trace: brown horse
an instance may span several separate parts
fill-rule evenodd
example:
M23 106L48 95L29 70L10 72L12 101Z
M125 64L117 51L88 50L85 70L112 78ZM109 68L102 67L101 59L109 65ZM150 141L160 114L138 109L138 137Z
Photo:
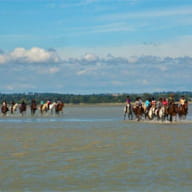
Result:
M31 105L31 115L35 115L35 113L37 109L37 105L35 100L32 100Z
M55 107L55 112L56 114L60 114L60 112L63 113L64 103L62 102L58 102Z
M168 120L172 122L173 121L173 117L175 117L175 122L176 120L176 119L178 111L178 105L174 103L170 103L167 109L167 118L170 119Z
M26 113L27 107L26 103L24 101L20 104L19 109L19 110L23 117L24 113Z
M144 113L144 108L141 106L137 106L133 108L133 111L136 117L137 121L140 121L141 120Z
M8 106L7 105L7 104L3 105L2 104L1 111L3 114L5 116L9 110Z
M185 101L184 105L179 105L178 109L178 113L179 119L186 119L186 118L188 111L188 103L186 102Z

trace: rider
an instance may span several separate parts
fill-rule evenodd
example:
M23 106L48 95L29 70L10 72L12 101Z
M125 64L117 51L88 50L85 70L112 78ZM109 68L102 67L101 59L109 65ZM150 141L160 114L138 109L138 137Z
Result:
M137 107L141 107L142 105L142 101L140 97L137 97L135 103L135 109Z
M163 106L168 106L168 102L166 98L163 98L162 102Z
M174 94L170 94L169 98L168 99L168 103L170 104L174 104L175 100L174 98Z
M156 105L157 109L160 109L162 107L163 103L163 99L162 98L158 98L160 99L158 100Z
M129 96L127 96L126 101L126 105L131 104L131 100Z
M152 97L151 104L151 106L156 107L156 101L154 97Z
M131 102L130 98L131 97L127 96L126 101L126 107L125 105L124 111L127 112L127 108L130 106Z
M147 98L149 99L146 99L144 106L145 106L145 111L148 111L151 105L151 98Z
M48 108L49 111L50 107L51 101L49 99L47 102Z
M142 101L141 97L137 98L139 99L139 105L142 106L143 105L143 101Z
M2 106L7 106L7 101L5 99L2 104Z
M186 100L184 96L181 96L180 101L179 99L179 104L182 106L185 104Z
M34 99L32 99L31 103L31 107L32 105L36 107L36 100Z

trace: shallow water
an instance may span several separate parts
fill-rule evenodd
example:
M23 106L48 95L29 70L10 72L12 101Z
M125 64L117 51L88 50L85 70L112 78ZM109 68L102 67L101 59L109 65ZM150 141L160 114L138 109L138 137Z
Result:
M192 191L192 117L191 110L188 115L187 120L170 123L166 122L164 123L153 121L149 122L123 121L122 106L92 106L78 107L66 107L63 115L59 116L48 115L42 116L39 114L32 118L28 113L23 118L18 115L5 117L0 117L0 191L148 191Z

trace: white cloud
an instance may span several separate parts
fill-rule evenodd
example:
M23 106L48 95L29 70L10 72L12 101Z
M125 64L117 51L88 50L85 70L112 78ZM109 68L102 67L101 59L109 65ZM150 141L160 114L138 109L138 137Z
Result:
M83 56L83 60L84 59L88 61L95 61L97 58L97 56L93 54L89 53L87 53Z
M36 47L30 48L32 49L27 50L24 48L16 48L11 52L7 54L4 54L0 55L0 64L13 63L26 63L24 64L31 63L56 63L60 61L60 59L56 52L52 51L48 51L41 48Z
M0 64L2 64L6 63L6 57L4 55L0 55Z

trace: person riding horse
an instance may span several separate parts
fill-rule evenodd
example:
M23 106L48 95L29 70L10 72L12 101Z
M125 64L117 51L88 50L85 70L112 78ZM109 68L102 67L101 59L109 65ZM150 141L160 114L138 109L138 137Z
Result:
M14 102L16 101L12 101L11 104L11 114L13 114L17 109L18 104L16 103Z
M126 117L126 113L127 113L129 121L130 120L134 119L133 118L133 114L132 109L131 100L129 96L127 96L126 100L126 104L124 108L124 121Z
M169 115L169 119L172 123L173 117L174 115L175 119L176 122L176 119L178 111L178 105L175 103L174 94L171 94L169 98L168 99L168 103L167 114L167 118Z
M4 114L2 115L6 115L6 114L9 110L8 105L6 101L7 100L3 101L1 109L1 112Z
M31 102L31 114L34 115L36 110L37 110L37 105L35 100L33 99Z
M63 113L63 111L64 103L61 101L57 101L55 108L56 115L57 114L61 113L59 112Z
M27 109L27 106L24 100L23 100L19 108L20 113L23 115L23 113L25 113Z
M143 105L142 102L141 98L139 97L137 97L134 105L133 110L138 121L140 121L140 119L141 119L144 112L144 109L142 105Z
M180 101L179 99L178 113L180 119L183 119L181 118L185 119L188 112L188 103L184 96L181 96Z

